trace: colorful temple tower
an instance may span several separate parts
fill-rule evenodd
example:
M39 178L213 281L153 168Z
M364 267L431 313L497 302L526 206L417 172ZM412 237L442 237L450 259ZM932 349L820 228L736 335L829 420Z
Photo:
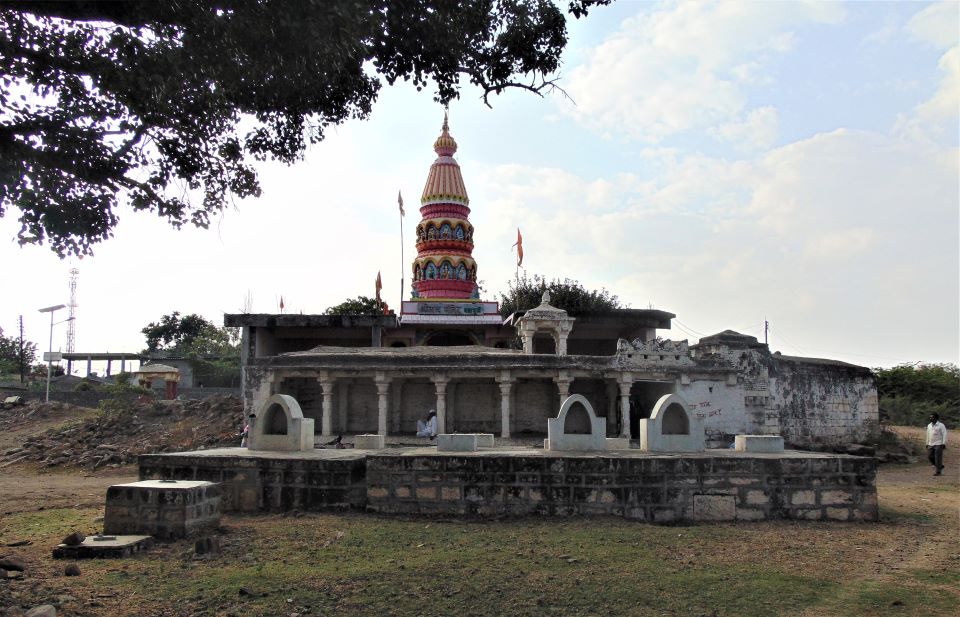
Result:
M457 143L450 134L448 117L445 112L441 134L433 144L437 157L432 164L422 194L420 211L422 219L416 227L416 243L417 255L411 267L413 277L411 301L403 301L400 322L406 324L432 324L437 327L452 326L500 326L502 322L496 302L480 302L477 281L477 265L472 256L474 228L469 221L469 200L459 165L453 157L457 150ZM471 340L482 341L490 340L491 333L478 333Z
M437 157L431 166L421 199L421 220L416 229L417 256L412 264L413 278L413 299L423 301L450 300L455 301L479 299L476 277L478 267L472 257L473 243L473 228L468 219L470 212L468 196L458 163L453 157L458 148L456 142L449 132L448 118L445 113L441 134L433 144Z

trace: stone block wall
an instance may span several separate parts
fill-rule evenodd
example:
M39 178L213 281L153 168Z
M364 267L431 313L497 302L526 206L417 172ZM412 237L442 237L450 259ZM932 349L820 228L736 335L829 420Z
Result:
M188 454L167 455L161 454L140 455L139 460L140 480L153 479L202 480L222 483L220 508L225 512L247 512L305 510L310 511L364 507L366 498L365 465L363 456L339 459L268 458L264 457L192 455Z
M776 363L771 371L770 398L767 411L775 415L780 427L780 432L788 443L801 446L813 444L843 444L867 440L879 424L879 410L875 376L867 369L840 363L830 363L791 358L776 358Z
M112 486L107 489L104 523L104 533L111 535L149 535L164 539L175 539L188 537L218 527L220 517L220 485L204 482L176 483L167 484L155 482L137 482Z
M877 519L874 459L832 456L772 457L717 456L659 456L623 458L608 456L507 456L491 457L464 455L401 456L384 453L367 458L367 508L379 513L487 517L526 515L568 516L573 515L612 515L645 522L716 521L780 519L873 521Z

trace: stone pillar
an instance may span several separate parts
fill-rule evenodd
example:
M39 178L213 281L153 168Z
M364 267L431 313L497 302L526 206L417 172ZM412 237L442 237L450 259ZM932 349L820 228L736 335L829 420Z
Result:
M559 371L557 375L554 379L558 389L560 400L560 404L561 406L569 395L569 389L572 381L566 371Z
M616 412L618 404L618 391L617 382L605 381L607 401L607 435L617 436L616 427Z
M446 420L446 389L449 379L445 376L432 378L436 389L436 406L435 410L437 415L437 430L438 434L447 433Z
M377 373L375 381L378 394L378 434L387 437L388 406L389 401L388 397L390 382L383 373Z
M338 381L337 394L338 397L337 410L338 423L339 431L343 433L348 432L348 424L347 415L349 407L349 398L350 380L346 379L342 379Z
M522 328L520 333L523 345L523 350L525 354L534 354L534 340L535 330L526 328Z
M498 379L501 395L501 438L510 438L511 392L513 381L508 371L503 371Z
M68 358L67 361L67 369L66 373L68 376L73 374L72 373L72 359Z
M394 434L398 434L403 431L403 427L401 426L402 416L401 410L403 390L403 381L396 379L392 383L393 388L391 400L391 420L390 424L391 430Z
M121 373L122 373L126 372L125 363L125 357L121 357Z
M327 376L323 376L318 379L322 389L322 403L321 432L322 436L327 437L332 436L332 421L334 402L333 396L334 390L334 381Z
M89 378L92 374L92 359L89 355L87 358L87 369L86 374ZM142 367L142 362L141 365Z
M632 385L632 378L631 381L623 381L618 383L620 394L621 416L621 432L620 437L625 438L630 438L630 396Z
M111 376L111 370L112 360L108 358L107 360L106 371L106 376Z

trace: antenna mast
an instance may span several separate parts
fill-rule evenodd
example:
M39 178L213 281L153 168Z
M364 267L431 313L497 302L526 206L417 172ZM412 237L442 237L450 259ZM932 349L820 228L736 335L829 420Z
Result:
M75 353L76 323L76 313L77 303L76 298L77 278L80 271L76 268L71 268L69 272L70 273L69 288L69 316L67 337L66 350L69 353Z

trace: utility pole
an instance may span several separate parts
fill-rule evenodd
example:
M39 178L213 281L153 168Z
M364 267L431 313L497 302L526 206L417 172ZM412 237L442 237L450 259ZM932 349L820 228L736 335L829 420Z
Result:
M19 357L18 355L19 362L20 382L22 385L25 381L25 347L24 342L23 321L22 314L19 317Z

